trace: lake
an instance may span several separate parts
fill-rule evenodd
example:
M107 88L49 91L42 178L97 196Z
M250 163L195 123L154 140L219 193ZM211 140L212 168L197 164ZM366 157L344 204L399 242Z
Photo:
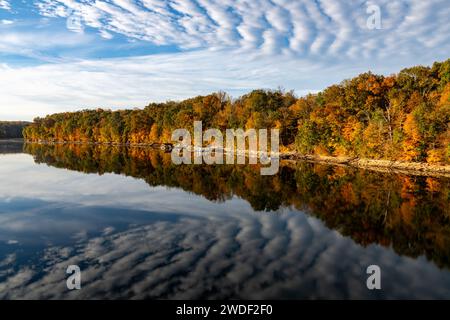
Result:
M377 172L339 166L329 166L304 162L282 163L277 176L261 176L258 166L245 165L239 166L173 165L169 154L150 149L92 145L44 145L12 142L0 148L0 299L375 299L424 298L449 299L450 292L450 179ZM78 265L81 270L82 290L67 290L68 265ZM381 290L368 290L366 268L377 264L381 270Z

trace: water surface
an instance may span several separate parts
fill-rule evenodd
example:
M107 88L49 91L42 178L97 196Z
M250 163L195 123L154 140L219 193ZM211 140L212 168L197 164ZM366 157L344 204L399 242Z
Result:
M142 298L201 299L337 299L450 298L450 179L402 175L307 163L283 164L277 177L262 177L257 166L176 166L171 163L170 155L142 148L126 148L106 146L20 144L1 148L0 155L0 299L107 299ZM74 263L82 269L82 290L70 292L66 286L66 268ZM366 267L374 263L382 269L382 290L372 291L366 288Z

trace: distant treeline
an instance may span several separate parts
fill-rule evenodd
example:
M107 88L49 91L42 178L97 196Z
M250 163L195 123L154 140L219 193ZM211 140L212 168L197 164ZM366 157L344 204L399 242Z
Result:
M24 130L25 138L31 141L82 141L124 143L135 144L139 143L170 142L172 131L177 128L192 129L194 120L202 120L204 128L280 128L282 150L295 150L303 154L310 154L427 162L432 163L450 163L450 59L444 62L435 62L432 67L418 66L405 69L395 75L388 76L376 75L369 72L330 87L319 93L298 98L291 92L263 90L256 90L237 99L233 99L224 93L215 93L178 102L152 103L142 110L88 110L72 113L62 113L35 119L34 123Z
M14 122L6 121L0 121L0 139L21 138L23 137L23 133L22 133L25 126L29 125L29 123L27 122L13 121Z

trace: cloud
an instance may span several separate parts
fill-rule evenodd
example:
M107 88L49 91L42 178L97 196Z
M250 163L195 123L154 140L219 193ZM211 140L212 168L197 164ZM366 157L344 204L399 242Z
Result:
M0 52L7 53L17 53L21 51L26 52L37 52L50 49L65 49L77 47L84 43L86 43L89 38L84 36L66 32L59 32L44 30L35 31L15 30L9 30L3 31L0 40ZM12 23L3 23L7 25Z
M100 30L99 33L100 34L102 38L110 40L111 39L114 37L112 34L104 30Z
M4 0L0 0L0 9L6 10L9 11L11 10L11 6L9 2L10 1Z
M253 55L244 56L237 53L231 54L226 51L194 51L189 53L165 54L130 58L91 60L26 67L13 67L3 66L0 75L0 118L7 118L16 115L29 119L37 115L43 115L61 110L71 110L87 108L104 107L108 108L143 107L151 101L164 101L172 99L180 99L225 89L235 96L256 88L275 88L284 83L290 88L297 88L300 95L315 89L314 84L309 81L308 74L316 70L314 65L302 63L291 59L275 64L270 59ZM298 69L305 71L304 75L299 75Z
M438 43L448 48L444 41L448 40L448 16L449 10L445 0L419 1L397 0L393 1L381 0L368 2L361 0L349 2L328 0L312 1L288 1L250 0L238 1L230 0L144 1L140 4L130 0L99 1L91 2L68 0L45 0L37 3L42 15L66 17L74 16L79 17L84 25L110 32L118 33L128 37L151 42L158 45L177 45L183 48L231 48L260 49L268 53L288 53L303 57L346 57L353 58L357 52L361 56L373 57L396 54L404 50L403 45L413 45L419 49L426 49ZM381 8L383 30L370 30L366 22L369 16L365 9L370 5L377 5Z
M254 89L282 87L295 90L299 94L320 90L327 86L366 71L388 74L396 72L405 67L447 59L450 51L450 8L445 0L395 0L353 1L311 0L305 1L235 0L144 0L139 2L128 0L103 1L53 0L36 0L35 4L41 16L45 17L46 28L20 29L15 25L1 25L0 52L8 56L19 55L39 61L39 65L18 66L4 59L0 65L0 118L29 120L53 112L101 107L111 108L142 107L151 101L177 100L224 89L235 96ZM367 5L381 6L382 30L370 30L367 26ZM55 32L53 28L60 28L62 20L71 29ZM136 51L128 50L132 41L142 46ZM159 48L171 47L169 53L155 54ZM110 58L112 54L120 59Z
M324 87L369 70L379 73L389 73L398 71L399 66L408 66L407 62L394 57L387 61L372 60L370 67L363 61L355 61L350 65L305 61L290 57L274 61L270 56L258 53L246 54L224 50L213 51L202 50L181 53L163 54L136 57L52 63L37 66L13 67L6 65L0 66L0 118L30 120L37 116L63 111L71 111L98 107L115 109L124 108L144 107L150 102L177 100L224 90L236 97L252 90L261 88L274 89L281 86L289 90L293 89L299 95L316 92ZM434 60L424 55L419 59L427 64Z

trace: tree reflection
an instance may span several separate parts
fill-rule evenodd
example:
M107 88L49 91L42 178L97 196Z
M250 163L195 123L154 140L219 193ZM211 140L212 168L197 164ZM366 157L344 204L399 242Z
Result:
M101 174L108 173L122 174L145 180L151 186L165 186L179 188L202 196L211 201L224 201L234 196L244 199L257 211L275 211L284 207L293 207L319 218L330 228L350 237L356 242L364 246L375 244L390 246L399 254L414 257L424 255L440 267L450 268L450 179L383 173L337 166L329 166L304 162L292 163L283 163L277 176L261 176L258 165L235 166L231 165L206 166L202 165L173 165L169 154L145 148L129 148L117 146L76 144L60 145L25 144L24 151L34 156L36 163L45 163L51 166L84 172Z

